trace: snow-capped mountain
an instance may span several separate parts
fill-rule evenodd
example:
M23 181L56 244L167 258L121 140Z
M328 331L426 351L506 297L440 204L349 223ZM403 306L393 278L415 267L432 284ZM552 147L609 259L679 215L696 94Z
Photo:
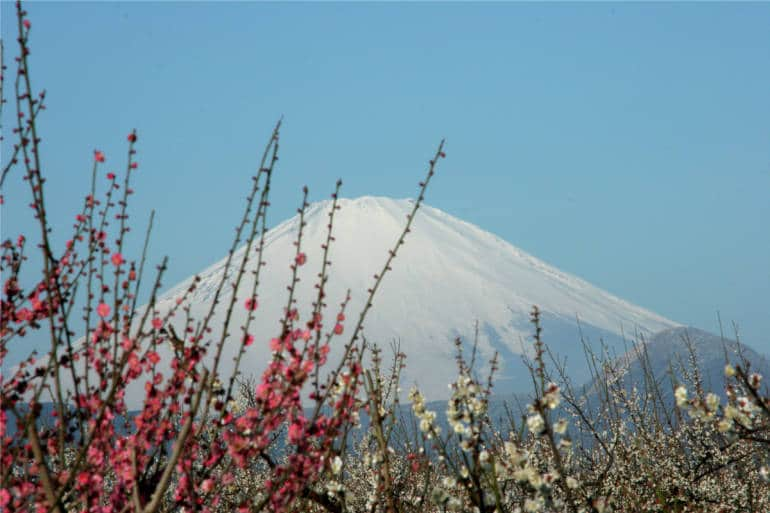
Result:
M377 295L363 328L366 339L383 347L387 358L391 343L397 340L408 361L401 380L404 391L416 382L430 400L448 396L447 384L456 376L454 339L460 336L466 349L471 345L478 324L478 362L485 364L496 351L501 359L496 391L513 392L531 383L519 356L530 349L532 328L528 316L534 304L542 311L544 338L555 352L568 358L568 368L578 383L586 377L580 335L597 342L600 337L611 346L636 333L650 334L679 324L616 297L574 276L564 273L524 252L492 234L434 208L423 205L392 267ZM352 297L347 313L346 329L351 329L374 281L374 273L379 273L412 208L412 201L373 197L364 197L352 200L340 199L334 222L335 240L328 251L332 262L325 319L332 319L349 288ZM240 368L244 374L260 374L270 357L269 340L279 334L299 224L298 215L268 231L258 293L259 305L251 330L256 340L245 356ZM306 212L302 247L308 262L301 267L296 304L304 321L312 309L331 201L313 203ZM201 317L208 310L215 288L226 271L224 259L200 273L200 284L191 299L191 314ZM242 304L251 292L251 273L238 290L230 343L225 348L221 373L228 376L238 345L241 326L247 313ZM191 282L191 277L165 293L156 306L161 312L170 308ZM225 287L225 300L221 299L214 326L222 321L231 287ZM330 359L340 354L349 333L337 338ZM256 258L250 258L249 265L256 266ZM239 262L243 247L233 261Z

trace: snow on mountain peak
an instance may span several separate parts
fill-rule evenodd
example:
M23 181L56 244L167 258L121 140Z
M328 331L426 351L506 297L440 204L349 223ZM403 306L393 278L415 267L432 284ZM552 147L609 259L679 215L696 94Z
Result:
M576 277L563 272L526 253L490 233L432 207L422 205L390 272L385 278L364 325L365 339L387 349L396 340L407 357L407 368L402 375L404 389L416 382L431 399L447 396L447 384L455 378L455 337L471 342L477 325L480 361L487 361L496 351L501 358L500 385L516 387L530 378L523 373L519 355L527 347L532 328L528 320L533 304L542 310L545 340L561 355L572 355L570 362L577 364L575 349L581 347L580 334L618 342L624 334L653 333L678 324L620 299ZM340 199L334 221L335 240L330 247L331 274L327 291L327 318L332 318L348 289L352 292L347 318L357 318L368 292L404 225L414 201L367 196L354 199ZM270 358L268 341L278 334L285 301L299 222L297 215L267 232L259 291L260 305L251 329L257 340L244 357L241 369L245 374L259 374ZM316 296L315 284L321 263L331 201L314 202L306 211L302 249L307 255L307 263L300 268L300 280L296 296L300 314L306 320ZM200 273L201 280L191 302L192 314L199 315L208 310L214 289L225 271L225 259ZM165 293L158 303L158 310L168 309L192 281L192 277ZM247 313L237 307L231 333L236 333ZM222 361L227 365L238 348L234 336ZM240 302L252 288L249 279L237 291ZM344 334L330 358L341 355ZM215 321L223 319L224 311L216 314Z

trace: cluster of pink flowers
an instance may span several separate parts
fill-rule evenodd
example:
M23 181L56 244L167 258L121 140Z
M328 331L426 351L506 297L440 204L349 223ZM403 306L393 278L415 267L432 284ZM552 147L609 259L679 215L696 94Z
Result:
M10 163L24 166L42 239L43 278L27 291L21 283L26 237L2 243L3 282L0 360L32 330L48 330L51 342L49 353L39 360L34 354L2 377L2 410L0 416L3 467L0 507L10 510L115 512L172 510L288 510L301 497L309 493L334 461L338 461L341 442L359 419L364 347L358 337L363 313L335 368L328 366L331 345L344 333L346 298L328 330L324 328L326 273L333 218L330 214L329 233L323 250L323 268L317 285L318 299L303 325L298 308L289 302L280 335L270 338L250 331L248 322L243 328L242 352L257 343L267 343L273 352L272 362L248 391L253 403L239 408L233 390L238 374L219 376L217 364L229 326L223 326L218 340L207 316L196 324L189 314L188 299L197 286L197 279L166 313L136 304L145 263L128 257L123 238L127 232L131 174L136 168L136 131L128 134L129 155L124 175L106 172L107 185L101 198L94 187L87 195L62 252L55 252L43 200L44 179L36 161L40 139L34 135L44 95L34 98L30 90L18 92L19 125L15 131L20 139ZM266 195L279 141L277 126L266 150L235 241L245 234L252 205L258 205L246 247L257 246L262 267L258 228L269 203ZM233 499L226 491L240 473L252 467L256 461L269 461L269 477L263 480L263 494ZM16 15L25 29L19 39L18 75L27 75L29 22L19 2ZM291 268L296 272L289 288L297 286L296 269L308 262L299 236ZM140 411L130 412L125 401L130 388L142 390ZM93 183L108 160L103 150L93 150ZM258 309L256 281L251 294L242 303L249 314ZM44 403L53 404L52 425L43 425ZM235 290L245 274L245 260L228 264L238 268ZM150 295L155 298L166 263L161 264ZM283 440L285 458L275 459L276 440ZM82 307L83 328L75 327L75 311ZM171 322L179 311L186 312L184 326ZM8 428L12 417L16 427L12 433ZM303 399L315 405L311 413ZM172 345L173 353L160 349Z

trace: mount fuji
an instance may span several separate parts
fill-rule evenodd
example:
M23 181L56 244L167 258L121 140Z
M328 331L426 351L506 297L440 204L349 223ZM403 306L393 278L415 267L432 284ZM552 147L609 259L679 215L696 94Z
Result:
M404 391L416 383L430 400L448 397L448 384L456 379L455 339L459 338L467 351L476 339L479 375L487 374L484 366L497 352L499 360L495 391L509 393L527 390L532 382L520 355L532 351L530 312L534 304L540 308L544 339L554 353L565 359L570 376L580 383L588 377L581 340L600 341L622 352L625 337L648 336L679 324L630 303L547 264L490 233L425 204L419 210L406 240L374 299L362 333L368 342L382 346L387 361L389 348L395 341L407 358L401 381ZM330 270L324 318L332 318L350 289L347 330L364 305L368 292L404 225L414 202L378 197L363 197L356 199L340 199L334 221L335 240L329 248ZM260 375L270 358L269 340L281 332L280 320L286 303L299 223L299 215L270 230L265 236L264 261L258 292L259 305L249 331L255 335L255 343L249 347L239 368L244 375ZM308 262L299 268L300 281L295 294L301 319L307 320L318 290L314 287L321 264L331 201L321 201L306 208L302 247ZM199 274L200 281L190 299L190 313L200 319L208 310L219 280L235 272L235 264L225 270L225 258ZM250 272L236 292L238 298L220 369L222 376L230 373L239 345L238 334L248 312L242 307L252 288ZM159 312L167 311L193 282L193 276L165 292L154 305ZM222 322L232 287L225 286L212 326ZM331 363L341 355L347 334L332 341ZM239 249L232 262L239 262L246 248ZM248 260L252 271L257 262L255 255Z

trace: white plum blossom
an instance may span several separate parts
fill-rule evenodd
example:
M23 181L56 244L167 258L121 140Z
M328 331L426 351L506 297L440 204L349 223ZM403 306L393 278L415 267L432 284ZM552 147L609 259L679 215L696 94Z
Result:
M682 407L686 405L688 397L687 391L685 387L681 385L676 387L674 395L675 397L677 406Z
M545 423L543 417L539 413L535 413L527 418L527 423L528 429L534 434L536 435L541 434L545 427Z

